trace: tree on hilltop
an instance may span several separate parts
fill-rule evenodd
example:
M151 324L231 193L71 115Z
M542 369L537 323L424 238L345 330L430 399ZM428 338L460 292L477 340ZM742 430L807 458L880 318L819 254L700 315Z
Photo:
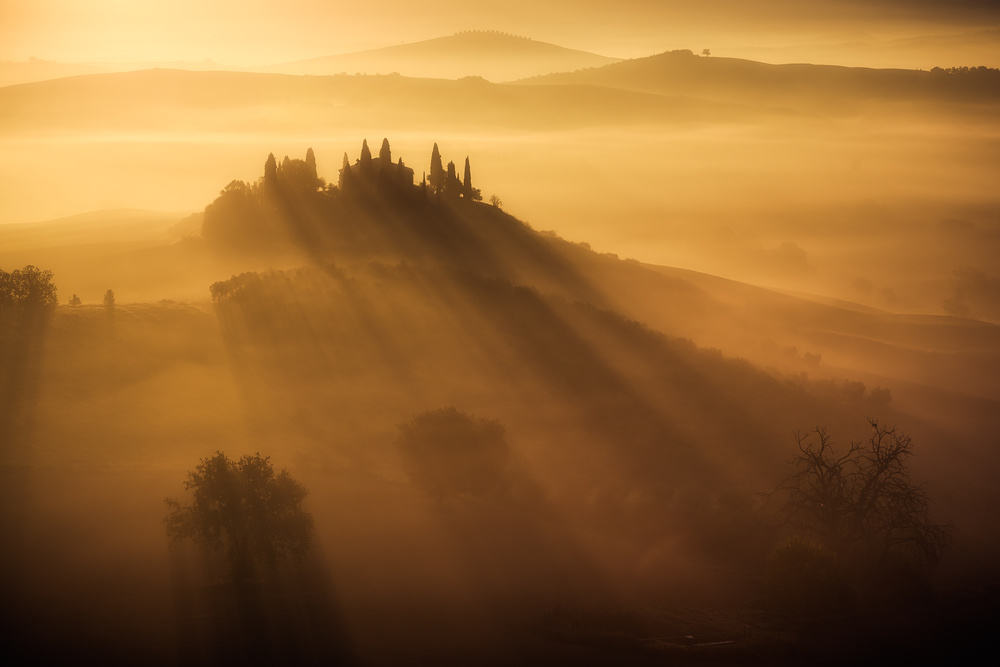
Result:
M269 153L265 163L264 172L264 185L267 187L272 187L276 185L277 181L277 162L273 153Z
M309 175L314 182L319 180L317 169L316 161L313 149L311 147L307 149L305 160L308 175Z
M443 167L441 155L437 144L435 143L432 150L429 180L428 180L432 193L439 194L442 190L445 183L445 172Z
M343 156L342 166L340 172L339 186L342 191L348 191L353 185L353 175L351 172L351 167L348 155L346 151Z
M390 164L392 163L390 146L387 138L384 138L380 150L379 155L380 167L383 169L388 169Z
M469 157L467 155L465 162L463 185L463 196L470 201L482 201L482 195L480 190L472 187L471 170Z
M444 192L446 196L452 199L457 199L461 193L462 187L461 182L458 180L456 166L452 160L447 165L444 187Z
M364 139L359 160L359 170L361 175L364 176L370 175L372 168L372 155L367 143L367 139Z

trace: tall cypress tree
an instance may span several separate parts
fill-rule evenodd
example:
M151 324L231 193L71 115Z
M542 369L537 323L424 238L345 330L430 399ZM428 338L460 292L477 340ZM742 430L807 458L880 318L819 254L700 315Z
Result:
M380 168L385 169L390 169L389 165L392 163L389 143L387 138L384 138L379 152Z
M276 185L277 181L277 164L276 159L273 153L269 153L268 157L265 163L264 170L264 183L265 187L272 187Z
M372 156L366 140L363 140L363 144L359 161L359 171L362 176L368 176L371 174L372 166Z
M447 166L447 171L445 179L444 191L446 196L451 199L459 198L458 197L461 191L461 183L457 176L457 170L454 162L450 161Z
M396 175L400 185L405 186L412 186L412 177L408 183L407 181L404 167L404 163L401 157L398 160L396 171Z
M431 160L429 182L431 190L436 194L440 193L443 188L445 180L445 174L440 153L436 142L433 146Z
M347 152L344 152L342 166L340 173L339 186L342 191L344 191L350 188L352 184L352 177L351 168Z
M317 169L315 156L312 148L311 147L307 149L305 161L307 167L308 177L312 179L315 183L318 179Z
M472 187L470 161L468 155L465 160L463 184L464 186L463 192L466 199L472 199Z

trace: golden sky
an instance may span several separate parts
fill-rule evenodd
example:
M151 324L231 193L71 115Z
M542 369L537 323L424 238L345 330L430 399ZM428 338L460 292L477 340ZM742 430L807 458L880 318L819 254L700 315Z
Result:
M620 0L613 2L594 0L488 0L484 2L455 2L451 0L368 0L361 2L301 0L0 0L0 60L46 59L65 62L207 60L233 65L262 65L428 39L467 29L494 29L620 57L634 57L672 49L729 46L773 47L812 42L823 43L1000 28L1000 8L995 0L896 0L874 3L851 0L746 2L742 0Z

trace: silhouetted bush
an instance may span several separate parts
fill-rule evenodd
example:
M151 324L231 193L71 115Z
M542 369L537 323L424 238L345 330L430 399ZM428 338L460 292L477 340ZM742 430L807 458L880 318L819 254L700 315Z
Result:
M836 554L829 549L799 537L793 537L774 548L767 560L767 602L777 612L791 616L813 616L826 613L848 610L853 604L853 593L842 576Z
M422 413L409 422L400 426L397 442L408 473L413 481L438 498L448 494L464 494L476 497L488 496L506 492L508 484L509 449L504 437L504 427L498 422L477 418L459 411L452 406Z

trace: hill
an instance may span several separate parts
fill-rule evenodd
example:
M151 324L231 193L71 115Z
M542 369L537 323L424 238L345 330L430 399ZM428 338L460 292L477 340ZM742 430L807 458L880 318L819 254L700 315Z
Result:
M530 79L524 83L539 84L594 85L640 92L687 96L714 101L765 107L785 107L802 111L831 115L864 111L892 102L919 102L930 107L976 103L992 107L1000 102L1000 70L977 68L955 71L936 68L930 71L894 69L877 69L806 64L775 65L741 59L696 56L691 51L681 50L621 62L577 72L553 74Z
M96 73L112 70L115 68L92 64L72 64L33 59L22 62L0 61L0 87L30 82Z
M761 523L752 496L782 478L795 448L792 431L825 424L842 444L863 437L868 415L905 426L920 447L913 478L929 481L942 517L963 517L954 559L945 565L951 581L978 583L995 575L997 544L990 510L995 504L998 326L954 318L904 316L780 293L700 274L619 259L533 229L495 205L477 201L478 169L435 169L420 183L387 142L321 179L312 150L302 159L267 157L260 179L230 182L204 211L201 237L119 252L136 273L159 280L164 267L202 284L203 302L60 307L31 319L0 312L3 428L0 432L1 526L11 545L2 555L4 600L19 614L4 626L20 646L46 640L42 657L121 655L121 662L196 661L207 654L260 660L326 648L352 651L371 664L396 664L418 653L446 665L488 647L575 663L564 644L524 633L542 612L557 620L582 610L683 603L753 604L767 553L778 537ZM314 556L243 592L204 583L214 564L180 547L164 549L162 497L176 495L195 460L216 450L270 454L308 487L319 543ZM641 628L605 622L614 659L647 636ZM99 273L110 262L85 244L65 246ZM485 450L464 430L472 422L499 434ZM429 420L444 425L414 447L404 437ZM116 215L140 229L141 214ZM63 302L73 285L59 282Z
M750 121L776 116L753 109L680 97L621 90L607 90L591 86L494 84L475 77L455 81L409 78L397 75L308 77L276 74L149 70L76 77L0 88L0 134L70 133L79 131L134 132L195 132L238 135L275 133L316 135L332 126L351 128L375 126L407 132L435 128L455 131L475 128L539 130L650 123L700 124Z
M268 67L264 71L288 74L330 75L343 73L380 74L400 73L404 76L453 79L471 76L479 76L492 81L505 81L554 72L570 71L609 64L617 59L495 31L467 31L434 39L371 50L323 57Z

